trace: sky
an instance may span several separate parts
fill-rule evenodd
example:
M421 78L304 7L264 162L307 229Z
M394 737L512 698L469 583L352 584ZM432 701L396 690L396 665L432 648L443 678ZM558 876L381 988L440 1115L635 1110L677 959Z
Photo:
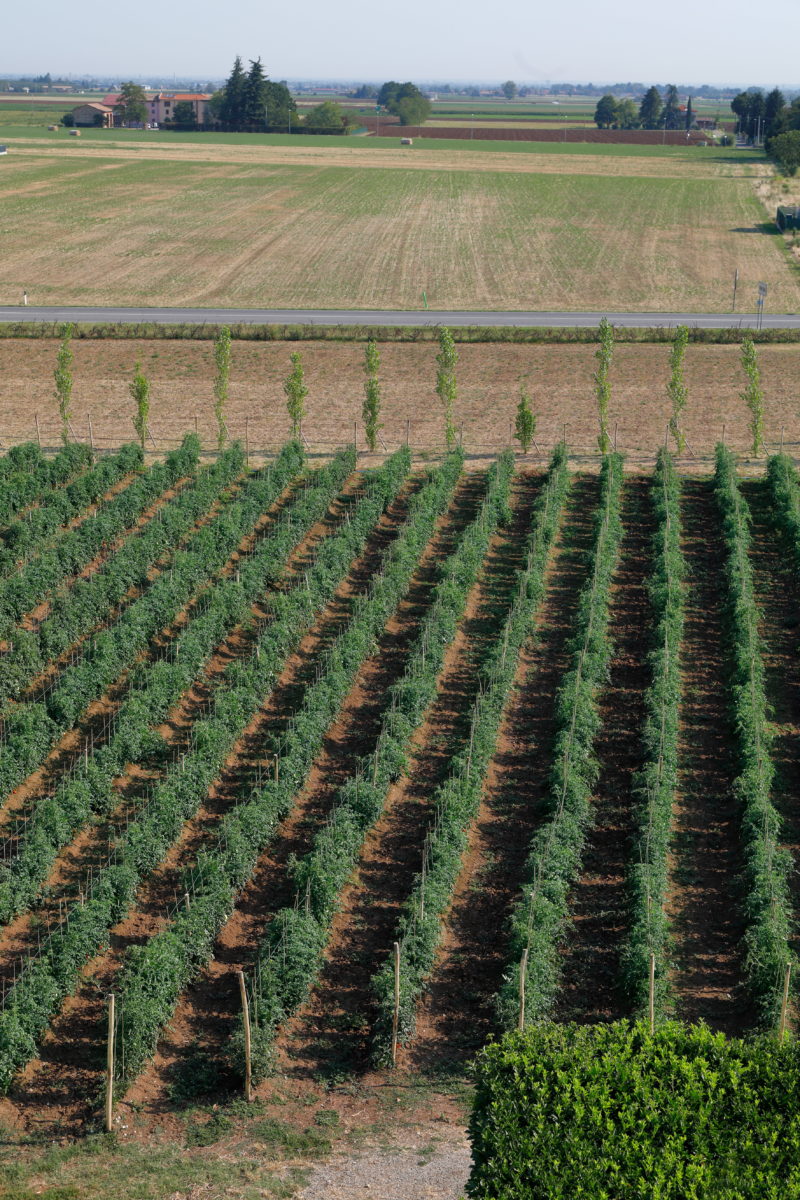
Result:
M531 2L524 0L410 0L390 6L383 0L302 0L301 4L240 0L226 6L210 0L129 8L92 0L69 8L60 0L39 0L34 4L16 4L3 14L0 65L1 74L117 75L121 78L175 75L199 80L225 78L237 53L246 61L260 56L271 79L379 81L392 78L422 81L612 82L621 81L800 86L800 3L796 0L771 0L763 9L743 0L708 0L703 4L679 0L667 5L637 0L617 0L611 5L585 0Z

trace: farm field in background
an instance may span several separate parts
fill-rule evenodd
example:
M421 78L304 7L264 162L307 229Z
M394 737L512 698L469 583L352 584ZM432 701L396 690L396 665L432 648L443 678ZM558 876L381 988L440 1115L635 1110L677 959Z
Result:
M564 434L575 453L595 452L597 423L593 384L595 345L459 345L457 418L468 454L487 455L507 445L521 382L529 389L538 418L537 441L548 451ZM212 342L75 340L74 404L79 435L88 438L88 418L99 445L116 447L131 436L132 405L127 387L137 360L152 383L151 426L161 444L173 445L196 418L205 448L215 445ZM353 422L360 423L364 381L363 347L358 344L242 342L233 346L229 424L234 435L244 437L246 421L252 448L279 445L288 429L282 386L292 350L301 350L308 386L306 434L317 450L325 450L352 436ZM685 420L691 452L708 459L725 426L727 442L742 453L748 448L747 411L740 397L743 385L739 346L690 345L685 356L689 399ZM617 427L618 445L634 460L650 460L662 438L670 409L667 393L669 345L616 345L613 352L611 420ZM382 344L381 378L385 443L394 448L409 436L412 447L421 452L441 449L443 424L434 390L436 345ZM37 413L48 445L57 441L57 415L51 380L58 342L47 339L0 339L0 442L4 445L34 437ZM765 392L767 441L777 447L783 430L786 449L800 447L800 402L796 384L800 367L799 346L760 346L759 360Z
M253 1023L255 1087L267 1106L287 1099L342 1110L352 1097L405 1083L456 1080L489 1036L518 1023L520 953L528 936L526 1020L605 1022L646 1012L648 953L656 955L656 1011L737 1035L775 1024L784 966L795 953L800 892L787 862L798 854L800 831L792 800L800 770L797 472L785 457L743 480L728 449L718 449L715 470L679 478L665 455L655 471L626 472L615 454L590 471L571 471L561 450L531 471L507 453L467 473L459 451L416 467L404 448L369 470L346 448L315 469L292 442L256 471L234 445L204 468L194 436L147 468L136 445L93 462L75 445L44 458L33 444L0 459L0 711L3 741L0 780L0 1118L17 1132L59 1137L95 1128L104 1084L107 993L117 998L117 1123L122 1141L175 1122L174 1105L198 1099L224 1104L243 1082L239 972L244 971ZM391 946L400 944L399 1075L389 1071L393 1003ZM752 721L764 752L748 775L752 742ZM653 795L639 786L644 771L660 772ZM741 861L757 857L765 872L741 875ZM667 571L682 588L650 588Z
M375 149L227 146L214 155L196 143L129 143L125 151L89 141L75 150L62 143L43 154L21 144L0 165L5 253L0 273L0 298L15 303L26 288L33 303L209 304L419 308L424 290L430 307L510 309L564 308L727 311L734 269L744 290L766 281L773 312L800 309L800 281L791 268L780 234L771 235L748 175L765 167L714 154L690 161L665 157L579 156L495 159L427 149L409 165L398 151L384 161Z

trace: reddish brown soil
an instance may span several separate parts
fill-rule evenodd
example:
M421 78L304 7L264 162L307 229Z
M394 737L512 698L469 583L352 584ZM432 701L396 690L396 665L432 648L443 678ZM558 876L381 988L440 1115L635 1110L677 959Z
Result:
M413 739L413 758L407 775L390 788L381 818L367 836L352 882L345 888L318 983L306 1008L285 1029L278 1048L285 1069L303 1078L320 1073L335 1077L340 1071L364 1068L370 1032L371 978L390 945L401 905L407 896L420 865L424 837L431 818L431 797L445 775L452 755L465 744L476 687L476 667L497 629L498 618L507 608L513 578L514 540L530 516L535 487L523 479L518 486L513 527L495 536L480 579L470 594L459 632L447 652L436 699Z
M493 1001L507 963L507 921L520 885L530 839L542 817L542 803L548 788L551 744L554 732L553 705L559 681L568 663L566 645L577 598L585 575L586 555L592 535L592 513L597 495L597 477L581 477L573 483L548 568L546 591L536 622L535 635L521 652L514 691L498 737L497 750L488 771L486 790L471 834L465 862L455 888L452 908L445 919L442 942L436 965L418 1013L416 1036L399 1061L418 1070L436 1070L463 1060L480 1046L495 1029Z
M388 623L374 655L365 662L303 790L290 817L283 823L270 850L262 857L233 914L219 936L212 961L183 998L154 1064L129 1094L132 1101L156 1098L166 1079L188 1070L199 1043L205 1058L214 1058L229 1036L239 1012L239 995L235 972L250 966L270 915L293 899L287 865L291 857L306 854L323 815L331 809L337 787L350 775L359 757L373 750L386 705L388 689L402 673L413 638L428 607L438 575L437 563L451 551L460 531L473 514L478 498L476 480L464 479L449 511L438 523L435 534L425 550L403 601Z
M628 894L626 884L628 849L633 832L633 777L642 764L641 732L645 715L644 694L651 679L645 651L650 639L651 611L646 586L652 563L653 512L650 500L650 481L639 477L626 481L621 498L621 514L624 531L611 594L609 626L614 645L608 682L598 701L602 723L595 749L601 772L593 797L594 823L585 843L581 876L571 895L572 922L563 955L562 980L557 1007L558 1019L586 1023L619 1019L627 1010L620 992L620 949L628 924Z
M92 1058L104 1016L106 993L111 990L130 946L143 943L165 925L176 901L178 877L203 844L213 844L220 819L241 793L253 784L257 771L270 765L264 754L264 742L288 716L304 684L316 669L320 654L347 620L354 597L365 590L385 548L395 535L404 515L409 490L408 486L385 514L369 539L363 555L352 564L345 582L284 669L271 696L232 751L222 775L153 876L146 881L138 894L135 908L111 931L110 946L84 968L82 986L65 1002L41 1048L41 1059L28 1067L14 1097L28 1115L35 1109L39 1120L82 1123L95 1106L102 1083L102 1062ZM293 565L298 569L305 559L305 547L300 548Z
M766 696L771 713L774 741L770 750L775 769L773 800L783 822L782 844L789 850L795 863L800 862L800 811L797 806L800 795L800 607L797 594L797 573L792 549L776 529L765 482L760 481L741 485L752 515L751 556L755 596L761 611L760 632L763 642ZM796 868L790 875L790 886L793 902L795 926L793 945L795 954L800 949L800 873Z
M401 126L398 118L383 114L378 118L374 116L358 114L359 123L383 136L395 135L420 139L438 138L500 141L583 142L607 144L636 144L686 146L698 142L705 144L710 136L701 130L693 130L688 137L685 130L622 130L600 129L589 126L565 126L561 128L541 128L520 127L516 124L504 126L492 122L491 126L478 123L473 126L465 118L463 126L450 125L446 126L426 125L421 127Z
M681 659L682 671L681 730L679 740L679 790L676 798L667 910L674 932L675 965L671 981L675 992L677 1016L688 1021L702 1020L727 1033L740 1033L748 1017L741 989L742 898L737 882L742 867L739 840L739 807L731 791L736 769L732 754L733 740L726 683L726 664L722 620L724 555L721 530L710 480L685 483L682 502L683 548L687 566L686 617Z

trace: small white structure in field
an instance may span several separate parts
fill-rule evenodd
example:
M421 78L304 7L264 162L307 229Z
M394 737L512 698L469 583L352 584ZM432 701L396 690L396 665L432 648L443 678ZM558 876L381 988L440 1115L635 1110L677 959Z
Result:
M0 155L7 154L7 146L3 145L0 145Z
M413 145L413 138L400 138L400 144L409 146Z

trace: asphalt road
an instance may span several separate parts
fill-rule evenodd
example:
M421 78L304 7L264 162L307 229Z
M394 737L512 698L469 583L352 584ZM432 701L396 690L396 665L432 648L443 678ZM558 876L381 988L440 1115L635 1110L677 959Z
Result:
M25 321L94 323L241 324L352 325L387 326L468 326L491 327L514 326L560 328L596 326L604 315L615 325L633 328L669 327L681 324L699 328L733 328L756 329L757 317L753 314L550 312L498 312L413 310L299 310L277 309L72 307L0 306L0 323ZM780 315L764 314L762 328L800 328L800 314Z

